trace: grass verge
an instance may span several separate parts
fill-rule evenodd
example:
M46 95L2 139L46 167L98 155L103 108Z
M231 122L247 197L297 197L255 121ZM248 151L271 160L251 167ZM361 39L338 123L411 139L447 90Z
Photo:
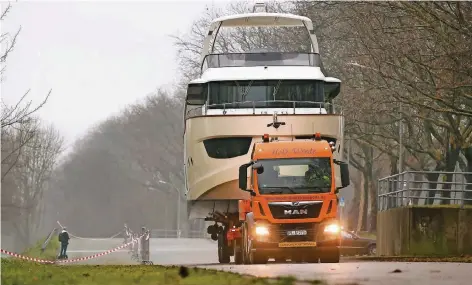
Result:
M381 257L373 256L361 256L357 257L346 257L342 259L349 260L367 261L392 262L453 262L468 263L472 263L472 256L451 256L447 257L439 256L379 256Z
M284 285L299 284L294 277L283 277L276 279L260 278L213 270L206 269L179 267L149 266L100 266L84 265L68 266L46 265L11 259L8 260L2 259L2 272L1 281L2 285L12 285L16 284L31 285L53 285L57 284L80 285L94 285L103 284L124 285L137 284L142 285L177 284L182 285L186 284L190 285L235 285L244 284L263 285L267 284L276 285Z
M60 244L57 238L57 236L53 236L44 251L42 253L41 248L45 240L46 239L42 239L38 241L35 245L26 250L23 254L24 255L29 257L33 257L48 260L55 260L57 256L59 250Z

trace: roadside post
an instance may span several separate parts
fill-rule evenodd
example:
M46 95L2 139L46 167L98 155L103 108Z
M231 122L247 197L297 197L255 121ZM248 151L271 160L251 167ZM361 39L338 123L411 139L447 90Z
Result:
M147 264L151 265L154 264L150 260L150 230L148 230L144 227L142 227L141 232L141 240L140 244L141 246L141 263L143 264Z

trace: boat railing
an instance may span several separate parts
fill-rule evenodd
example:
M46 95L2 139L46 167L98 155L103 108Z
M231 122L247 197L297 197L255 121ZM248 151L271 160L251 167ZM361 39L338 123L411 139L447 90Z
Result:
M270 66L302 66L321 67L321 59L319 54L315 53L284 52L261 52L259 53L234 53L212 54L206 55L201 64L201 73L203 73L206 69L211 68L236 67Z
M269 101L245 101L228 103L214 104L195 107L186 110L185 119L202 116L215 115L252 115L271 114L276 111L280 115L286 114L289 115L303 114L324 115L341 114L342 110L341 106L330 102L299 101L287 100L271 100Z

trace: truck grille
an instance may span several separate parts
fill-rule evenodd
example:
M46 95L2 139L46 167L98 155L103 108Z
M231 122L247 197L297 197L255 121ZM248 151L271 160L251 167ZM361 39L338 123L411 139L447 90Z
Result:
M312 223L307 223L303 224L279 224L277 229L276 232L276 237L278 242L284 242L307 241L314 241L316 236L316 227L317 226ZM292 230L305 230L307 231L307 235L299 236L291 236L287 235L287 232Z
M292 202L275 202L269 203L269 208L271 212L273 217L277 219L294 219L313 218L317 218L319 215L323 204L322 201L304 201L300 202L295 202L295 206Z

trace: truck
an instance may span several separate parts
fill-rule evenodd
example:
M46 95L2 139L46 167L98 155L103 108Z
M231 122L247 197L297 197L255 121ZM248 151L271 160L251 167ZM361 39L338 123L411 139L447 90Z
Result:
M288 259L295 262L326 263L337 263L340 259L341 226L337 217L339 189L349 186L349 173L348 164L333 158L334 145L321 137L320 133L315 133L312 139L301 141L283 140L264 134L261 142L255 143L251 155L251 160L239 167L239 189L250 193L250 199L239 200L239 214L237 219L229 219L225 227L215 226L209 228L209 233L226 233L218 235L218 257L220 262L225 263L233 256L236 264L264 264L271 258L282 263ZM335 164L340 165L341 186L335 185Z

